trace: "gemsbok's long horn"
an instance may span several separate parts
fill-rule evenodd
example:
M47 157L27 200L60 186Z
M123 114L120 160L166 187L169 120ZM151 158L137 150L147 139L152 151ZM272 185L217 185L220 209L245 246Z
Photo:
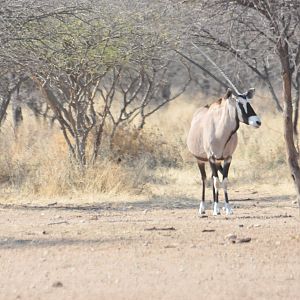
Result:
M221 74L227 81L231 86L233 88L237 95L241 94L240 93L236 87L232 82L226 75L222 69L210 58L207 54L196 45L193 43L192 43L195 48L198 49L201 54L213 65L218 69Z
M205 72L211 77L216 80L216 81L227 89L228 87L229 86L218 78L205 68L198 63L181 52L175 49L174 50L174 51L193 64L198 67L203 71Z

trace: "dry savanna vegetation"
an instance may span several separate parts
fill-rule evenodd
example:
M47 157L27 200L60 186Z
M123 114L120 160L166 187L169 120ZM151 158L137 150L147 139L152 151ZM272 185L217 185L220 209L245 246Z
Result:
M0 299L128 300L151 299L177 300L252 299L292 300L300 298L300 242L299 209L300 197L299 136L300 80L300 0L184 0L50 0L0 0ZM198 213L202 184L196 160L187 149L186 141L192 118L198 107L214 102L223 97L221 108L228 108L228 117L214 122L227 120L232 129L240 121L238 133L239 142L230 166L228 192L231 208L223 204L226 197L226 179L219 194L214 192L214 201L220 200L220 215L217 203L212 203L212 183L208 179L206 197L206 215L203 202ZM212 149L210 156L213 171L217 172L215 158L220 149ZM214 124L208 123L209 138L214 135ZM255 87L255 95L251 103L261 122L247 102L254 94ZM207 114L215 114L217 104ZM218 190L218 181L215 177L214 188ZM228 163L225 156L224 177ZM212 174L206 166L208 177Z
M149 119L143 131L138 131L134 125L119 131L114 138L112 152L107 145L103 147L103 158L94 165L88 166L83 172L69 156L68 149L59 127L55 124L51 127L47 121L35 118L28 110L25 114L24 123L16 132L13 128L12 123L8 118L1 131L1 159L0 163L2 192L2 196L6 198L8 202L14 201L29 202L44 198L48 199L52 197L63 202L76 199L76 202L97 202L103 199L107 200L132 197L138 199L142 197L155 198L162 196L179 198L189 196L196 199L200 193L200 178L195 160L188 152L186 145L186 137L192 116L197 107L211 102L216 99L197 95L192 96L182 96ZM262 118L263 126L258 130L242 125L239 131L239 144L233 160L230 176L231 185L233 189L247 185L261 186L270 185L272 190L275 186L285 184L287 194L292 193L285 158L285 152L282 134L282 123L279 115L266 109L268 100L263 93L259 94L254 101L254 105Z
M107 152L104 159L91 166L87 166L83 173L69 157L68 149L56 124L53 128L26 113L27 120L16 134L8 120L1 133L1 151L7 154L1 156L0 262L4 271L0 276L1 297L5 299L100 299L140 299L142 294L144 299L201 299L204 295L208 299L263 299L271 295L273 299L296 299L299 291L299 245L300 239L298 211L288 174L283 143L281 118L265 109L265 98L257 97L254 104L261 116L263 124L260 130L241 125L239 132L240 143L235 154L230 175L230 198L234 206L234 213L229 219L222 216L212 217L209 209L207 218L198 218L197 210L201 193L198 169L193 159L187 151L185 141L191 117L196 107L212 100L199 95L192 97L183 97L167 106L150 119L143 131L139 134L133 129L119 132L114 143L114 150ZM208 193L207 201L212 199L212 194Z

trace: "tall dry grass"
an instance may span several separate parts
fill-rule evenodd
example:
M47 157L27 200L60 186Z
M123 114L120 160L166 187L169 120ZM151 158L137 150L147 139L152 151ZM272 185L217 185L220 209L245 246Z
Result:
M6 195L43 196L51 197L69 195L81 197L92 194L105 195L112 197L116 195L172 196L177 195L194 196L198 193L199 179L197 167L193 158L187 151L185 141L191 118L197 107L213 100L196 97L192 99L183 97L170 104L148 120L144 131L139 134L133 128L120 130L115 137L113 151L109 151L107 147L104 147L100 158L96 164L87 168L83 173L69 156L67 147L60 131L57 127L51 128L42 122L38 122L27 112L24 118L24 123L16 136L12 127L12 122L8 119L0 131L0 182L2 189L2 195ZM230 179L237 185L253 183L257 184L268 183L275 184L288 179L281 120L280 115L269 112L263 105L253 102L257 112L262 118L262 125L260 129L255 129L242 124L239 131L239 142L237 150L234 156L230 173Z
M140 189L139 176L134 174L142 173L144 166L137 164L135 166L136 173L132 172L132 168L107 158L100 160L94 165L89 167L83 172L69 155L68 149L62 135L58 128L49 128L46 124L38 123L33 119L27 118L27 122L19 129L17 138L11 126L3 126L0 136L0 150L2 154L0 157L0 182L5 193L13 193L17 192L26 195L50 196L95 193L116 194L126 191L138 192Z

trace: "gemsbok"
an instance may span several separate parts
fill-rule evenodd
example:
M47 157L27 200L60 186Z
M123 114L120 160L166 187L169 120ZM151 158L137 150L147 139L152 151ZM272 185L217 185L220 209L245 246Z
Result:
M226 216L233 213L229 203L227 190L228 184L228 173L233 154L237 146L238 139L237 135L237 131L241 122L256 128L261 127L261 121L251 106L250 102L256 92L253 88L242 94L238 93L233 93L231 89L228 89L225 96L212 104L199 108L195 113L193 117L188 135L187 144L189 150L197 160L198 166L201 174L202 182L202 197L199 209L199 214L205 214L205 192L206 178L205 163L208 162L211 168L213 181L212 185L213 193L213 215L220 215L220 210L218 201L219 189L221 186L224 191ZM218 172L222 173L223 179L221 184L218 176Z

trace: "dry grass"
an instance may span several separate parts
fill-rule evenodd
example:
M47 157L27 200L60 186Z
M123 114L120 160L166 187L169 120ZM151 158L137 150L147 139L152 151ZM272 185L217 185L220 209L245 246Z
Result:
M111 154L105 150L102 157L95 166L88 167L84 174L79 170L74 162L69 159L68 151L62 136L58 128L51 129L45 124L37 123L32 116L25 116L25 121L16 138L9 119L1 129L0 142L0 183L2 187L2 194L8 197L17 193L23 197L59 196L86 197L90 195L105 195L110 198L120 195L135 197L174 197L196 197L200 194L198 171L194 160L188 152L185 145L186 136L192 115L197 106L203 105L204 101L181 98L162 110L148 121L146 128L141 134L137 134L135 130L129 129L119 131L114 141L114 150ZM264 107L260 105L256 110L261 115L263 124L260 129L254 129L242 124L239 133L239 145L234 157L229 177L235 186L248 185L278 184L289 179L285 156L281 116L265 111ZM256 108L258 103L253 103Z
M32 118L29 123L25 123L19 131L17 140L11 126L7 123L2 130L1 137L0 150L2 154L0 158L0 181L2 185L2 191L13 194L16 192L26 195L48 196L69 195L76 195L93 193L108 194L115 195L123 191L137 193L140 188L139 176L133 176L133 169L118 163L113 160L103 159L93 166L89 167L83 173L78 167L74 161L69 157L68 149L60 132L57 128L52 129L48 128L46 124L37 124ZM135 174L143 173L143 166L136 163L135 168L141 168Z

